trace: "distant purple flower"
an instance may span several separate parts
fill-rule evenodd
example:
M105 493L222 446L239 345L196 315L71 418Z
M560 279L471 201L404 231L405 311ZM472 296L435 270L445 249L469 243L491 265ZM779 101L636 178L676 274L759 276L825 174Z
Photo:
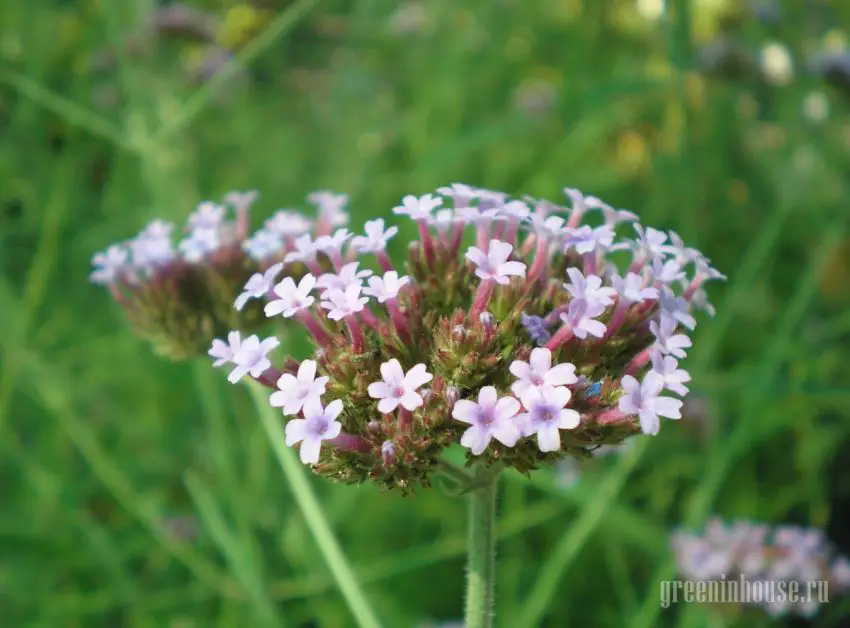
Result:
M311 398L304 404L303 411L304 418L290 420L285 427L285 442L289 447L301 442L300 451L300 460L306 464L318 464L322 441L336 438L341 433L342 424L336 420L343 409L343 404L341 400L334 400L324 408L317 398Z
M664 377L653 371L649 371L644 377L642 383L629 375L624 376L621 383L625 392L619 401L619 409L626 414L638 415L643 433L654 435L658 433L660 426L659 416L674 419L681 419L681 411L682 401L668 397L659 396L664 387Z

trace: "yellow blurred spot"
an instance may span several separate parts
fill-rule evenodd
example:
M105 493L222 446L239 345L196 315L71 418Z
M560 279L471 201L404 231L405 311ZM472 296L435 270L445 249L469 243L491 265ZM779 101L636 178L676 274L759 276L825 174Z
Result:
M663 15L665 8L665 4L664 0L637 0L637 10L642 17L648 20L654 21L658 19Z
M695 111L699 111L703 108L705 101L706 84L704 79L700 73L693 71L688 71L684 78L686 98L691 109Z
M762 123L759 128L759 136L762 141L765 148L772 149L778 149L783 147L786 141L786 131L781 127L772 123Z
M794 74L794 69L793 60L787 47L781 43L773 42L763 47L760 52L760 66L763 74L770 82L779 85L786 85L792 81Z
M677 101L672 100L665 103L664 116L664 122L661 135L658 142L660 149L670 153L674 152L678 149L685 125L685 114L683 106Z
M824 297L834 302L848 301L848 294L847 287L850 282L850 240L845 240L839 246L834 248L820 277L820 289Z
M645 63L644 68L646 74L648 78L657 79L665 79L671 77L673 73L673 69L668 56L655 54L648 57Z
M735 179L730 185L728 191L728 197L733 204L739 205L743 205L747 203L750 197L748 185L744 181Z
M836 29L831 29L822 37L822 42L826 52L839 53L844 52L847 47L847 36L842 30Z
M228 10L224 18L221 28L216 37L217 42L224 47L231 49L238 49L250 41L264 26L267 20L268 12L259 10L247 3L238 3Z
M560 0L560 2L547 3L549 11L546 17L557 24L567 24L576 20L580 15L582 11L582 0Z
M635 131L630 131L623 132L618 139L616 151L616 159L617 165L626 176L633 176L639 174L649 166L649 152L647 143L644 137Z

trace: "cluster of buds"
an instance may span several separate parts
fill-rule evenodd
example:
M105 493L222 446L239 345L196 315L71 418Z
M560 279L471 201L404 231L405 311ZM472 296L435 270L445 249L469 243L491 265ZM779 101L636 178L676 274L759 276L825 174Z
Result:
M257 192L229 192L220 203L203 201L188 218L184 238L175 245L173 239L174 224L160 220L153 221L131 240L113 245L94 256L91 281L108 287L138 334L152 343L157 353L178 360L205 354L213 339L235 329L254 332L267 324L261 303L249 303L247 298L238 300L234 309L233 298L256 273L277 277L286 263L286 275L299 278L308 271L305 265L296 263L299 236L305 236L312 244L311 233L319 240L348 219L340 209L347 201L346 197L319 192L311 197L319 210L314 221L299 213L281 209L267 221L265 227L249 238L248 211L257 198Z
M822 589L817 596L812 592L808 583L826 583L826 593L845 592L850 588L850 560L838 554L820 529L787 525L771 526L742 521L727 524L716 518L708 520L702 535L679 531L672 535L672 546L676 557L679 574L686 579L699 581L746 580L751 584L763 584L761 591L771 591L775 583L798 583L799 599L793 596L765 595L760 599L745 600L741 595L741 603L760 607L773 616L798 615L809 617L816 613L819 603L825 601Z
M722 277L699 251L685 247L676 233L640 227L635 215L568 188L569 207L534 198L510 199L506 194L455 184L420 197L409 195L392 212L415 221L420 238L409 245L407 267L396 269L386 252L387 243L398 231L379 218L365 223L365 234L355 236L345 228L329 229L346 223L342 198L325 194L312 198L326 209L316 237L306 233L309 223L296 214L281 214L247 242L262 269L249 278L233 304L236 311L257 300L268 318L300 321L316 346L314 354L300 363L290 357L273 365L269 355L280 343L276 337L243 336L238 327L210 348L216 366L231 365L230 382L250 376L275 390L269 402L283 411L287 441L315 473L347 482L370 481L404 491L428 483L431 472L441 467L441 452L456 442L467 449L467 464L506 465L524 472L569 456L584 458L601 445L617 445L637 433L657 434L661 417L679 419L682 402L690 376L677 365L692 343L686 332L695 327L694 309L713 312L703 289L705 281ZM634 237L618 239L619 229Z

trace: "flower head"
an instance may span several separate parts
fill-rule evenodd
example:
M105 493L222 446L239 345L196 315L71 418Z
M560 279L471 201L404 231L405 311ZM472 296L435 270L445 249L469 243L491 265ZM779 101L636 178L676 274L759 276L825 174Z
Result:
M362 287L358 284L353 284L346 287L344 290L336 288L331 289L324 293L320 305L324 308L328 310L328 317L332 320L340 320L348 316L355 314L363 309L368 301L368 297L362 297L361 294Z
M110 284L115 282L128 267L128 263L129 253L125 247L118 245L113 245L107 248L105 252L97 253L93 258L92 263L95 269L91 274L90 278L93 283L104 284Z
M336 438L342 432L342 424L336 420L342 411L343 405L342 401L334 400L324 408L318 398L310 398L303 406L304 419L292 419L285 425L285 443L290 446L300 443L300 460L306 464L318 464L322 441Z
M381 365L380 370L383 380L368 385L368 393L370 397L380 400L378 404L378 410L384 414L394 411L399 405L411 412L423 404L423 398L417 391L419 387L430 381L433 376L428 373L424 364L418 364L413 367L405 374L397 359L392 359Z
M265 371L271 367L271 362L266 355L280 344L278 339L274 337L267 338L262 341L255 335L251 335L243 340L233 356L232 361L236 366L227 379L234 384L247 374L255 378L259 377Z
M643 432L647 434L654 435L658 433L660 425L659 416L674 419L681 419L681 411L682 401L672 398L659 396L664 387L664 377L653 371L649 371L644 377L642 382L629 375L623 376L622 383L624 393L619 402L619 409L626 414L638 414Z
M392 212L398 215L406 215L415 220L426 220L430 218L433 210L442 205L442 199L429 194L426 194L420 197L409 195L404 196L402 200L402 205L394 207Z
M576 428L580 422L580 414L573 409L565 408L571 397L570 389L563 387L529 388L521 399L526 412L517 416L517 421L524 436L536 435L539 449L543 452L556 451L561 447L560 430L564 429L568 430Z
M398 227L394 226L384 229L384 219L374 219L376 220L367 221L364 226L365 236L356 236L352 238L351 243L352 248L361 253L374 253L384 251L389 240L396 235L398 231Z
M570 282L563 285L573 298L586 301L589 307L600 306L606 307L612 303L613 299L617 292L613 287L602 286L602 279L598 276L591 274L586 277L583 274L578 268L571 267L566 270L570 278Z
M304 360L300 365L296 376L285 372L277 381L278 390L270 395L270 404L274 407L281 407L284 415L295 415L301 410L303 406L311 400L320 400L326 389L326 385L329 380L327 376L316 377L317 363L312 360Z
M286 318L292 317L298 312L313 305L315 299L310 294L317 283L314 275L307 273L297 285L291 277L286 277L272 289L276 298L268 302L265 307L265 315L269 317L281 314Z
M521 398L531 390L547 387L561 387L576 383L578 379L575 373L576 368L573 364L565 363L552 366L552 355L550 350L546 348L536 348L531 351L529 362L517 360L510 365L510 372L519 379L511 387L512 392Z
M217 359L213 363L213 367L218 367L233 362L234 357L239 350L241 343L239 331L231 331L228 334L227 344L219 339L213 339L211 348L208 350L208 355Z
M476 265L475 275L484 280L494 280L497 284L508 285L511 276L525 276L526 265L520 262L508 261L513 249L511 244L494 239L490 241L487 254L474 246L467 250L466 257Z
M268 268L264 273L256 273L249 278L244 287L242 292L237 298L234 305L237 310L242 310L247 302L251 299L261 298L267 295L272 289L277 276L283 268L283 263L277 263Z
M363 290L364 294L371 296L377 299L380 303L384 303L389 300L396 298L404 286L410 284L410 277L406 276L399 277L396 271L388 271L381 277L369 277L368 282L369 286Z
M480 390L477 403L467 400L459 400L454 404L452 415L455 419L471 425L463 434L460 442L462 446L469 448L474 455L478 455L482 453L493 438L511 448L521 436L521 432L512 419L520 411L520 403L512 397L508 396L498 398L495 387L489 386Z

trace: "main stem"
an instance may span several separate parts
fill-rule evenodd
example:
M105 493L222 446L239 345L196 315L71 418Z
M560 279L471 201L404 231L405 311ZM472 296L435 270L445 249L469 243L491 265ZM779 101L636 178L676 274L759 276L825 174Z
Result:
M495 557L496 505L499 472L493 469L479 468L473 476L477 486L469 493L467 580L465 623L466 628L491 628L494 624Z

